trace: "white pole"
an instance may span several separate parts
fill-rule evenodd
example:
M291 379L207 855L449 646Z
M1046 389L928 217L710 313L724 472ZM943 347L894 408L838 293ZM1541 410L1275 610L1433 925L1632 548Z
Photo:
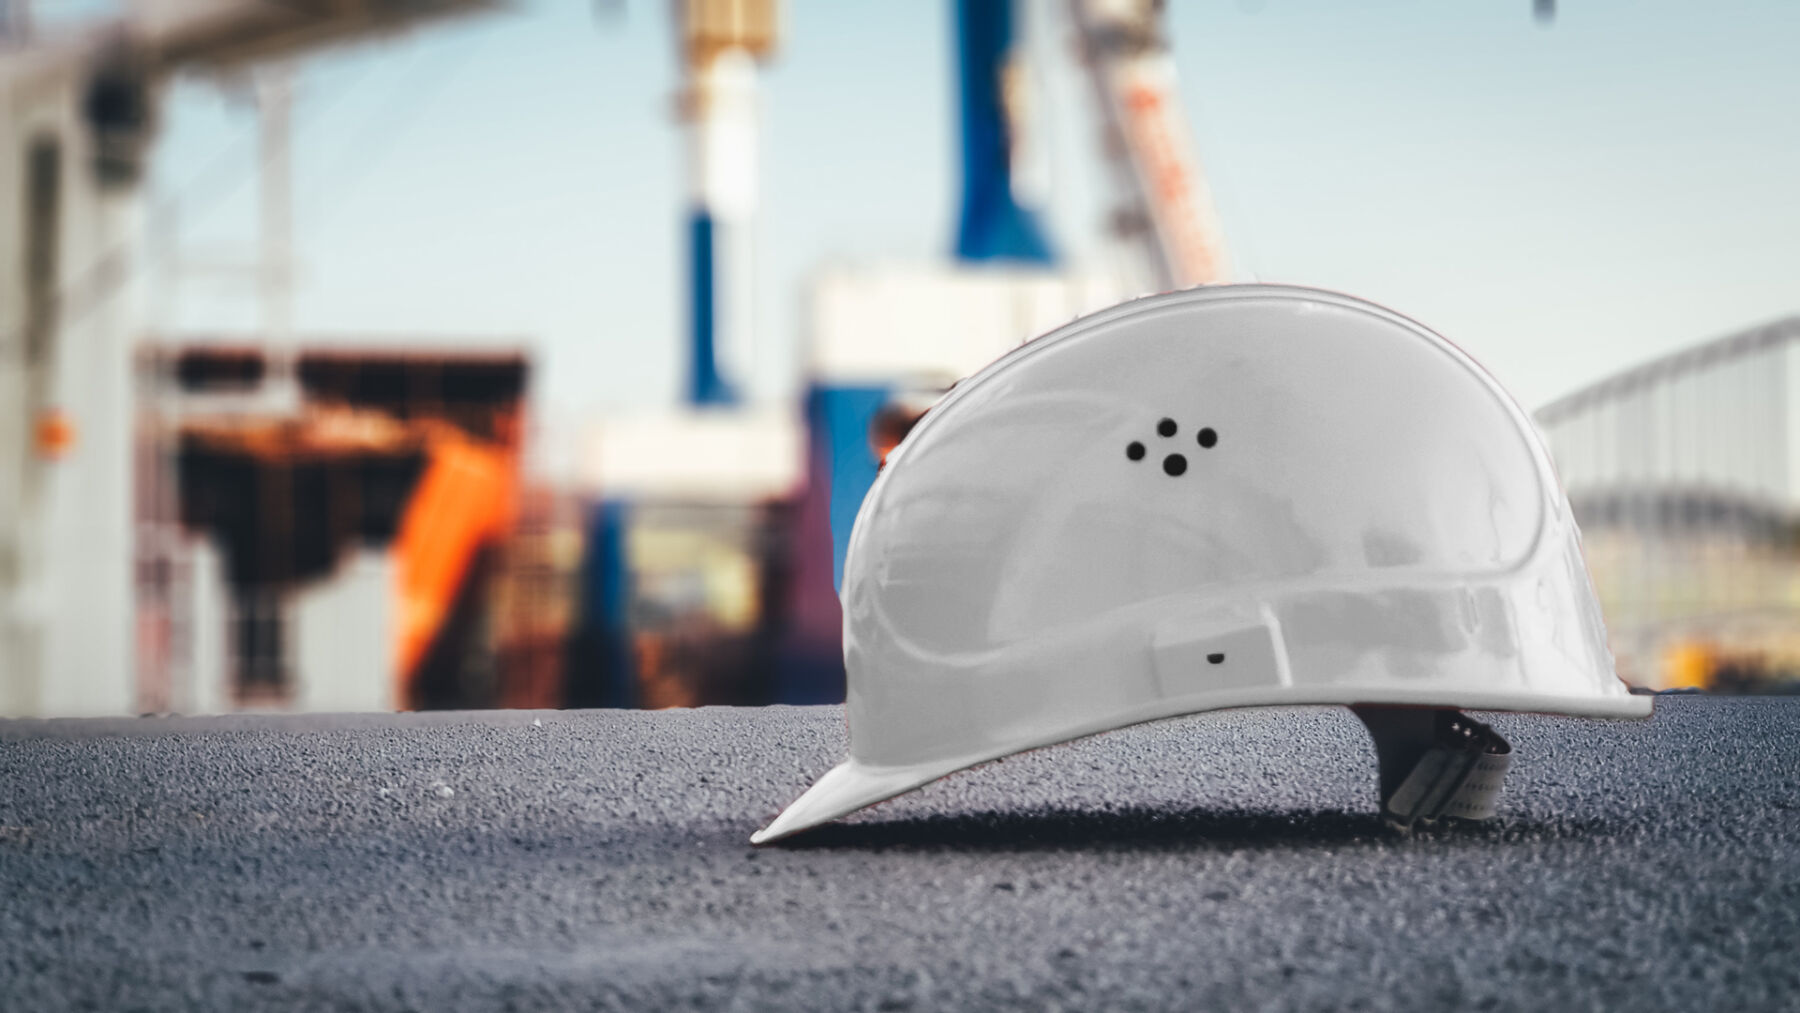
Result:
M260 119L260 304L266 354L270 372L265 384L272 409L283 412L296 411L299 403L292 326L292 262L291 133L292 75L290 66L277 61L256 72L257 97Z

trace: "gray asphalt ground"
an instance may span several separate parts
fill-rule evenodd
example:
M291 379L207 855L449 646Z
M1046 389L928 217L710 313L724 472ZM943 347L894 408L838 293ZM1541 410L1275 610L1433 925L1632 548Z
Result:
M1520 751L1496 826L1396 837L1375 819L1373 750L1348 712L1330 709L1225 712L1154 724L998 762L784 845L753 850L746 837L839 757L845 736L840 708L0 723L0 1007L10 1010L309 1009L1568 1009L1800 1009L1800 699L1662 698L1654 720L1626 724L1503 714L1492 719Z

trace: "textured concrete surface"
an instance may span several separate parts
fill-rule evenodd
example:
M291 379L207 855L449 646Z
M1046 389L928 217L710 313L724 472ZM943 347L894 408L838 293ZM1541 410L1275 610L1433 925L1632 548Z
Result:
M1651 722L1608 723L1523 716L1493 718L1521 751L1497 826L1395 837L1374 818L1372 749L1349 714L1331 709L1225 712L1151 725L995 763L774 849L750 849L747 835L838 758L845 736L839 708L427 715L369 718L0 723L0 1007L7 1009L1005 1009L1800 1009L1800 699L1664 698Z

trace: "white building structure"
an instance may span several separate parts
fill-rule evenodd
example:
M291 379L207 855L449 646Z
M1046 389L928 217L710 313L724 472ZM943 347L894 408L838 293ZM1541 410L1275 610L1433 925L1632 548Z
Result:
M152 142L161 83L182 70L227 71L412 26L426 19L490 7L484 0L338 0L274 4L251 0L127 0L120 14L44 37L0 37L0 715L52 716L132 713L139 708L134 667L138 635L134 612L133 358L141 333L138 284L145 197L139 176Z

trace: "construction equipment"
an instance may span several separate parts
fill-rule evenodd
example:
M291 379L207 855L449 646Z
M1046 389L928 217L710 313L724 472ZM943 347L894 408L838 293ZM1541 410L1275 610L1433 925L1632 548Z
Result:
M1105 122L1105 150L1120 198L1113 225L1121 236L1140 245L1158 288L1165 291L1232 280L1221 226L1179 98L1175 66L1168 47L1161 0L1069 0L1082 58Z
M1452 711L1461 707L1623 717L1648 715L1650 698L1631 695L1615 673L1570 508L1530 419L1484 370L1442 337L1392 312L1340 294L1248 284L1211 287L1126 302L1026 344L955 387L893 450L858 514L842 589L851 753L752 840L777 840L987 760L1148 720L1224 707L1289 704L1351 704L1376 738L1383 812L1393 821L1488 816L1511 750L1486 727Z

